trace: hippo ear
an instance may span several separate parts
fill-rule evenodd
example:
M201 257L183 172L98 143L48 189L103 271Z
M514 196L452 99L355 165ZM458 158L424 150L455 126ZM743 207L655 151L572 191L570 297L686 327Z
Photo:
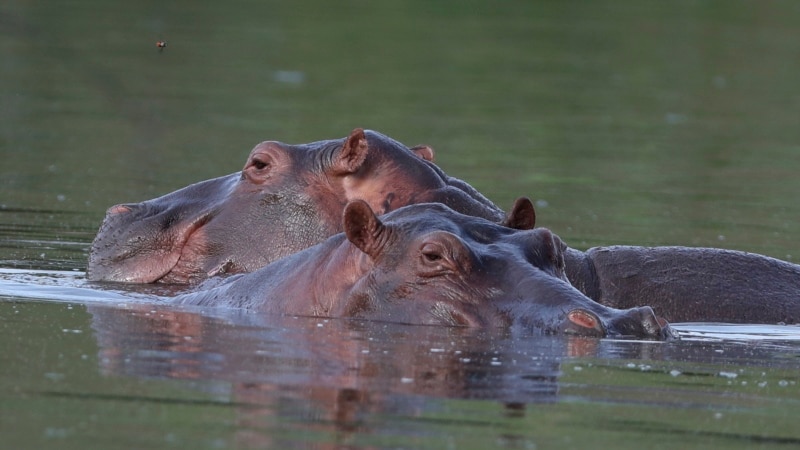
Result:
M424 160L430 162L434 162L434 150L430 146L424 145L418 145L410 149L415 155Z
M385 226L374 213L367 203L362 200L354 200L346 204L343 215L343 227L348 240L374 260L381 250L381 234L385 231Z
M363 129L357 128L351 132L340 151L334 157L331 168L334 173L341 175L352 173L356 171L361 167L365 160L369 149L366 137Z
M535 228L535 211L532 202L527 197L520 197L515 202L507 216L501 225L511 228L521 230L527 230Z

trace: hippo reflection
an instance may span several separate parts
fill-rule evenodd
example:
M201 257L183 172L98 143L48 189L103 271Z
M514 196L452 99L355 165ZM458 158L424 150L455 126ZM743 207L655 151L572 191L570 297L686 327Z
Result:
M502 222L503 211L463 181L448 176L432 162L432 149L422 146L411 149L377 132L355 130L348 138L294 146L273 142L260 143L251 153L242 172L194 184L154 200L111 207L91 248L87 276L92 281L183 283L199 281L215 274L250 272L281 257L309 247L342 230L340 216L347 201L358 198L366 201L372 209L382 214L412 203L440 202L464 214ZM659 316L671 321L711 321L745 323L797 323L800 319L800 266L760 255L724 250L681 247L615 247L599 247L584 252L569 248L565 252L567 279L587 296L604 305L622 308L650 304Z
M583 295L567 281L564 270L563 243L546 229L516 230L482 219L457 213L441 204L419 204L405 207L379 218L364 201L354 200L345 207L343 218L344 233L331 237L323 243L272 263L253 273L229 278L214 288L206 288L177 297L174 302L181 304L246 308L265 313L328 317L347 317L408 324L461 326L487 328L509 328L527 333L562 333L590 336L632 336L642 338L663 339L673 336L665 321L657 319L649 306L622 311L602 306ZM507 219L507 223L531 226L535 219L530 200L518 199Z
M512 338L501 330L476 333L474 329L459 327L419 327L346 320L325 320L249 314L233 309L185 311L170 305L130 304L123 309L107 304L89 304L98 350L98 363L103 374L140 379L169 379L178 381L181 390L204 389L228 411L235 410L236 434L250 446L287 448L274 441L283 433L269 432L275 427L285 426L285 421L274 422L276 416L295 421L305 415L319 430L344 431L371 423L364 418L397 415L414 416L435 398L484 398L512 404L557 401L561 359L594 355L590 353L571 353L575 342L606 343L610 342L571 336ZM633 342L623 342L628 346L638 346Z

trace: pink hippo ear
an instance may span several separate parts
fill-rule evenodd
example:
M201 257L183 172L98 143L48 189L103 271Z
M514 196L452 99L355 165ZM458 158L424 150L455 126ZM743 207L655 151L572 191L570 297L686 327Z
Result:
M363 129L358 128L353 130L345 142L342 148L334 158L331 168L333 172L339 175L343 175L355 172L363 165L368 153L368 143Z
M426 161L430 162L434 162L434 150L430 146L424 145L418 145L410 149L416 156Z
M501 225L511 228L521 230L527 230L535 228L535 211L532 202L527 197L520 197L515 202L507 216Z
M348 240L374 260L381 251L382 247L385 242L381 237L384 232L386 227L375 214L367 203L362 200L352 200L345 207L343 215L343 227Z

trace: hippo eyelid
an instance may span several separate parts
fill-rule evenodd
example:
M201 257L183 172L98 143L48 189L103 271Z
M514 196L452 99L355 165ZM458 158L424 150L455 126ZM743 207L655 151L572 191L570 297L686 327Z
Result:
M424 243L421 248L420 252L427 261L431 262L435 262L444 259L444 257L442 254L443 249L440 245L432 243Z
M421 274L426 277L432 277L453 270L453 264L448 256L446 247L440 243L436 242L424 242L419 249L420 254Z
M469 252L459 238L447 232L441 232L429 237L422 242L419 248L420 262L422 271L421 275L428 277L440 275L447 273L468 273L472 264L470 262Z
M272 166L273 160L272 156L264 152L260 152L255 154L251 157L247 168L253 168L260 171Z

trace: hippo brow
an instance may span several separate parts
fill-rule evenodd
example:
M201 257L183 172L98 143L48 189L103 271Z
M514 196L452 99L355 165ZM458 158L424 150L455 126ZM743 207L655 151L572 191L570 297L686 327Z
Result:
M316 170L321 171L331 166L337 153L343 146L345 142L345 139L333 140L319 141L314 143L303 145L302 148L309 150L313 160L313 166Z

